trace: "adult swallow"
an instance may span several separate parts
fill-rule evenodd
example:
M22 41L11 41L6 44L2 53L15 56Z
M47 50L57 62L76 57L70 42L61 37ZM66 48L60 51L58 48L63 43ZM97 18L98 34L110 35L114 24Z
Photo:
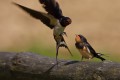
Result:
M59 5L57 1L55 0L39 0L39 1L43 6L43 7L46 11L47 13L39 11L34 10L21 5L16 3L13 3L22 9L33 17L39 20L44 24L50 28L51 29L53 29L53 35L56 42L56 62L57 60L57 59L59 47L64 47L68 50L72 57L72 54L65 41L63 37L64 33L66 36L66 32L64 32L64 30L66 27L67 26L70 24L71 24L72 20L68 17L63 16L62 10L61 10Z
M76 41L75 45L77 49L78 49L82 56L82 59L80 60L83 60L83 58L89 59L89 60L95 57L101 59L103 61L107 59L105 59L100 56L104 54L98 53L96 52L88 42L86 38L82 35L76 35L75 40Z

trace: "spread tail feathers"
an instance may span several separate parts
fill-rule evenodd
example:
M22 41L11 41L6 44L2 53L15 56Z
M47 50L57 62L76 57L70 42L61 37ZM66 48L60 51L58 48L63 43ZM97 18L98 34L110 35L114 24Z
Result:
M65 45L60 45L60 47L65 47L69 52L71 56L73 56L70 50L67 45L63 44Z
M56 44L56 62L59 62L57 60L59 48L61 47L65 47L69 52L71 56L73 56L70 50L66 44L64 40L64 43L63 41L58 44Z
M61 43L57 46L60 47L65 47L69 52L72 57L73 55L72 54L65 41L61 41L63 42L59 42Z
M63 37L63 35L55 36L54 34L54 38L56 42L56 61L57 63L57 58L60 46L61 47L65 47L69 52L71 56L73 56L65 41Z

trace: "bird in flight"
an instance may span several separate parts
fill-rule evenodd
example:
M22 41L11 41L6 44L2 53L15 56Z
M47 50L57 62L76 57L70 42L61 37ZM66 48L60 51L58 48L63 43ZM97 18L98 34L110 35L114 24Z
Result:
M75 45L77 49L78 49L82 56L82 59L80 60L83 60L83 58L89 59L89 60L93 58L94 57L101 59L102 61L107 60L101 57L103 54L99 53L97 53L87 41L87 39L82 35L76 35L75 40L76 41Z
M59 47L65 47L69 52L71 56L73 56L64 39L63 35L66 35L66 31L65 33L64 30L69 24L71 24L72 21L69 17L63 16L62 10L60 8L59 3L55 0L39 0L39 1L42 5L43 7L46 11L46 13L44 12L34 10L21 5L16 3L13 3L29 14L33 17L39 20L44 24L50 28L51 29L53 29L53 35L56 42L56 62L58 62L57 59Z

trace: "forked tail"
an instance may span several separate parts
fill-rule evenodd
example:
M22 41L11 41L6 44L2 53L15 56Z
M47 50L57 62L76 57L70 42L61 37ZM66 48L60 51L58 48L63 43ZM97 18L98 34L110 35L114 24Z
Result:
M96 57L102 60L102 61L106 60L106 59L100 56L98 56Z

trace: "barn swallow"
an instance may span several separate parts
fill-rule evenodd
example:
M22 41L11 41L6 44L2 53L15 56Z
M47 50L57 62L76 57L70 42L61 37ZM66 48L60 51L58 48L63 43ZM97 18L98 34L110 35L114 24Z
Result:
M56 62L57 60L57 59L59 47L64 47L68 50L72 57L72 54L65 41L63 37L63 35L66 35L66 31L65 33L64 30L69 24L71 24L72 21L69 17L63 16L62 10L61 10L59 5L57 1L55 0L39 0L39 1L43 6L43 7L46 11L46 13L44 12L34 10L21 5L16 3L13 3L29 14L33 17L39 20L44 24L50 28L51 29L53 29L53 35L56 42Z
M101 57L103 54L99 53L96 52L88 42L86 38L82 35L76 35L75 40L76 41L75 45L77 49L78 49L82 56L82 59L80 60L83 60L83 58L89 59L89 60L95 57L101 59L102 61L107 60Z

